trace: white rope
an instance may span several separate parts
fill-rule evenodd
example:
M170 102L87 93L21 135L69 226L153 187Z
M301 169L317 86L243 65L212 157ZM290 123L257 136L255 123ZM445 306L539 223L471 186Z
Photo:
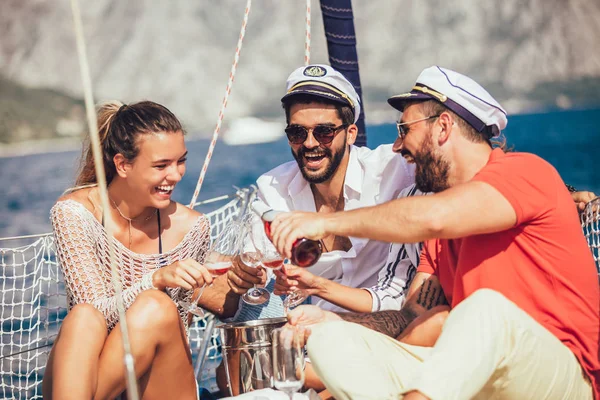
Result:
M306 14L305 37L305 65L310 65L310 55L311 33L311 0L306 0Z
M221 108L218 116L216 125L205 161L192 198L188 206L190 209L196 201L203 183L204 178L214 150L219 134L229 95L230 95L239 59L243 41L245 34L248 18L251 6L251 0L247 0L247 3L240 33L230 74Z
M109 238L113 237L114 226L109 214L110 209L107 192L107 188L98 132L97 117L94 105L90 75L88 63L78 0L71 0L78 55L81 71L81 76L83 84L85 104L92 149L101 202L104 212L105 229ZM123 302L120 277L116 265L116 258L113 240L109 240L109 251L112 283L114 287L119 314L120 328L123 340L124 354L124 361L126 372L127 393L129 400L139 400L137 384L127 327Z
M52 234L51 232L47 232L49 233L38 234L26 235L20 236L16 236L0 238L0 241L19 240L22 239L36 238L48 236Z

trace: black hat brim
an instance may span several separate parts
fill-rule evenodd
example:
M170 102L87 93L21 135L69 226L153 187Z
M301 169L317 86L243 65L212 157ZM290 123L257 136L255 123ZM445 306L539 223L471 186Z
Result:
M391 97L387 100L388 104L397 110L403 112L406 105L406 103L414 101L435 99L434 97L425 93L420 92L416 91L410 91L412 92L396 95Z

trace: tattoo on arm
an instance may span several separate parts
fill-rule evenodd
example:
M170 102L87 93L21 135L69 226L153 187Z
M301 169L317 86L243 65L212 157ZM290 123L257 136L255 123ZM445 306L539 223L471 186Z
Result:
M426 310L428 310L439 305L447 304L442 288L438 281L435 281L431 279L427 279L422 285L418 294L417 300L417 304L424 308Z
M395 338L399 336L409 324L423 312L439 305L447 304L442 288L437 278L431 277L424 281L420 288L415 301L412 297L400 310L390 310L371 313L339 313L338 315L346 321L360 324L366 327Z
M400 310L390 310L371 313L342 313L338 314L346 321L360 324L366 327L395 338L419 315L417 313L409 304Z

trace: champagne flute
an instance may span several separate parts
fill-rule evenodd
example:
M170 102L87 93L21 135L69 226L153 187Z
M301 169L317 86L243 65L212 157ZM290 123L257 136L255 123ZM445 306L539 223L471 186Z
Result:
M272 330L272 346L274 386L279 390L284 392L289 396L290 400L293 399L294 393L300 390L304 383L304 353L298 330L294 327L285 327Z
M232 267L232 259L239 253L239 242L240 224L234 221L227 224L212 243L208 253L203 264L211 274L215 278L226 273ZM201 297L206 287L206 282L198 291L195 297L192 293L190 302L184 300L181 304L188 312L196 316L203 317L205 312L198 304Z
M260 220L257 216L249 215L243 225L241 243L240 259L245 265L256 268L261 264L262 257L259 246L255 245L261 238L263 228ZM269 291L264 288L260 288L255 284L253 288L248 291L242 296L242 300L246 303L252 305L256 305L263 304L269 300Z

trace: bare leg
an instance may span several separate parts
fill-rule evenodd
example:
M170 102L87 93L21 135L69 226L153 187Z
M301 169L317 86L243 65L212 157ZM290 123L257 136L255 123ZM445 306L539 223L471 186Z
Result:
M184 327L179 317L176 306L166 294L157 290L147 290L140 294L127 312L127 319L130 336L132 353L135 361L135 369L139 383L140 393L143 399L196 399L196 387L191 358ZM118 324L108 337L100 356L98 371L98 382L94 399L112 399L125 390L125 371L123 360L122 336Z
M98 361L107 335L107 328L103 315L90 304L78 304L70 310L62 324L59 334L51 351L44 376L42 388L44 399L90 399L95 390L97 382Z

